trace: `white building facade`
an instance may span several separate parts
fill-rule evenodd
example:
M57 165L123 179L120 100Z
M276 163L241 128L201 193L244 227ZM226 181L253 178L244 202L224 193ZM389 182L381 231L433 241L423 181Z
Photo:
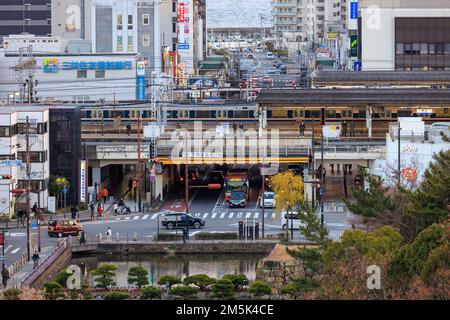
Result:
M31 172L30 176L31 196L31 208L36 202L40 208L47 208L48 204L48 180L50 175L49 162L49 111L47 107L41 107L35 106L31 107L22 105L15 107L5 107L0 109L0 175L9 179L0 179L0 214L5 214L11 216L15 213L19 207L26 209L26 198L25 193L18 193L14 192L26 188L26 142L25 127L27 116L30 123L30 152ZM17 160L21 161L22 164L12 163Z

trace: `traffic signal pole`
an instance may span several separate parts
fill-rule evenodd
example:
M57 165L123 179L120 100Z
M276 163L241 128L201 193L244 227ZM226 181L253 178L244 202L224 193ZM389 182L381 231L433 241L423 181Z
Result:
M26 177L27 175L26 183L26 206L27 228L27 260L30 261L30 249L31 251L30 245L31 247L30 240L30 180L31 176L30 155L30 142L29 138L30 132L30 127L29 118L27 115L26 120L26 128L25 126L26 134Z

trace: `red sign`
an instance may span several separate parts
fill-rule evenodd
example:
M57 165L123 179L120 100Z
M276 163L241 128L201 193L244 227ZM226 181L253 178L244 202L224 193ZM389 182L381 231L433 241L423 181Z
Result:
M185 4L186 3L182 2L180 4L179 2L178 9L178 22L185 22Z
M4 239L3 234L0 233L0 245L4 245Z
M416 170L412 167L409 167L402 169L402 175L406 180L411 181L415 181L417 178L417 174Z

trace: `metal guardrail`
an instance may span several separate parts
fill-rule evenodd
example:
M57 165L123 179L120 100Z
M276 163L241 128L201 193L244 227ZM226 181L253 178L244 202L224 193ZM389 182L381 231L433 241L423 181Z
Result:
M31 285L51 264L55 262L55 261L65 250L70 249L69 238L61 240L58 244L45 258L40 264L29 273L25 277L20 284L21 287L27 287Z

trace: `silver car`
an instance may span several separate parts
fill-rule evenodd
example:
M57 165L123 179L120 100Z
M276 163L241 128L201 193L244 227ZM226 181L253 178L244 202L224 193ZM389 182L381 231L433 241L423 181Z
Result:
M275 193L273 192L264 192L264 208L275 208L276 204L275 197ZM263 206L262 195L259 199L260 207L262 208Z

